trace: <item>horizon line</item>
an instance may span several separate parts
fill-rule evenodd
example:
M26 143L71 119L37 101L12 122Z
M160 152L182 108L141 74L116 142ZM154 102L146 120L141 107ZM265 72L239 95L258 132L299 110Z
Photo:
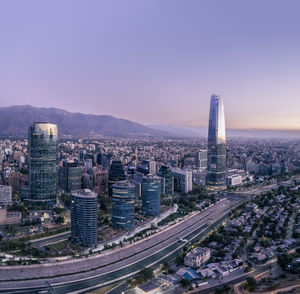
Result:
M185 125L183 124L181 125L169 123L161 123L153 124L143 123L127 118L120 117L109 114L96 114L83 112L66 110L66 109L53 106L34 106L30 104L16 104L18 105L0 106L0 108L19 107L25 107L40 108L49 109L53 108L59 110L65 111L73 114L78 113L86 115L91 115L108 116L133 122L149 127L162 126L180 127L191 128L208 128L208 125ZM226 130L235 131L264 131L285 132L300 132L300 127L296 129L295 128L291 128L275 129L266 127L266 128L263 127L259 128L252 127L248 128L226 128Z

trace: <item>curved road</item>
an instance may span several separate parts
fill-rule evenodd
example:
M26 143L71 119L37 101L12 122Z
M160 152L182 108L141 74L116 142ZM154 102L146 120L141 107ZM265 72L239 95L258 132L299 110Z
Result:
M173 259L180 252L187 241L194 241L201 238L227 217L227 213L238 203L227 200L221 202L201 213L198 213L175 225L153 236L131 245L127 247L93 257L54 264L47 264L30 266L0 267L0 293L47 293L50 289L49 282L56 293L68 293L89 288L92 289L125 279L135 274L142 268L151 266L154 267L164 262ZM16 281L7 281L13 277Z

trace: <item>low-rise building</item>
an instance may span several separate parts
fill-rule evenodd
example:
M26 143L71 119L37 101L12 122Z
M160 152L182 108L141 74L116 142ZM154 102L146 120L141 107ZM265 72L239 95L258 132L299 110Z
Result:
M228 176L227 179L227 186L232 187L237 186L242 184L242 176L238 175L230 175L232 176Z
M184 259L184 263L186 266L194 268L199 267L209 260L211 255L210 249L197 247L198 248L195 248L186 255Z
M3 225L7 225L16 224L20 223L22 217L20 212L16 211L7 211L7 209L5 208L0 209L0 224Z

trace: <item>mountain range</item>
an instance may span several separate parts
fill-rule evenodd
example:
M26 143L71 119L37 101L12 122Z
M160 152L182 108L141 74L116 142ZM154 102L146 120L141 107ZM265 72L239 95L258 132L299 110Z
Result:
M42 108L25 105L0 107L0 135L5 136L11 136L18 135L27 136L29 126L36 121L45 121L54 123L58 125L59 134L67 136L86 138L86 137L113 136L140 136L173 137L192 137L196 138L203 137L207 137L207 127L192 127L168 125L150 125L148 126L128 120L118 118L108 115L97 115L78 113L72 113L61 109L53 108ZM238 130L226 129L227 137L248 137L256 138L287 137L291 138L300 137L300 130L292 131L262 130L253 129L247 130Z
M53 108L40 108L27 105L20 106L0 107L0 135L27 135L29 126L34 122L41 121L49 122L57 124L60 135L68 135L78 137L117 136L165 136L169 135L168 133L150 128L141 124L107 115L96 115L77 113L72 113L61 109Z

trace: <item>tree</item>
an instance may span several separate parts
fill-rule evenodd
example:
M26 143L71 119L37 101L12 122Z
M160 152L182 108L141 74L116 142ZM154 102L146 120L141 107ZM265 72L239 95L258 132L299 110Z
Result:
M277 262L282 269L284 270L288 270L288 264L292 261L295 256L292 254L282 253L284 254L279 254L277 257Z
M184 255L185 254L181 253L177 255L175 259L175 262L178 267L180 265L183 264L184 260Z
M252 270L252 266L249 264L248 264L244 271L246 273L253 271Z
M167 271L169 270L170 266L168 262L164 262L163 265L164 270Z
M64 194L61 195L61 200L63 201L66 206L66 207L70 208L71 206L71 199L70 195Z
M189 280L185 278L183 278L180 280L180 284L184 287L191 286L191 284Z
M219 294L228 293L231 289L231 287L227 285L224 286L220 288L218 288L215 290L215 294Z
M64 212L66 210L64 208L56 207L53 209L53 213L58 214L60 214Z
M257 282L255 278L253 277L247 277L246 282L247 280L247 284L248 286L250 291L253 291L255 288L257 284Z
M63 216L60 216L56 217L55 221L57 224L61 224L64 223L64 217Z
M152 279L153 277L154 279L154 274L152 269L150 268L145 268L141 270L138 274L136 278L136 282L137 284L141 284L147 281Z

